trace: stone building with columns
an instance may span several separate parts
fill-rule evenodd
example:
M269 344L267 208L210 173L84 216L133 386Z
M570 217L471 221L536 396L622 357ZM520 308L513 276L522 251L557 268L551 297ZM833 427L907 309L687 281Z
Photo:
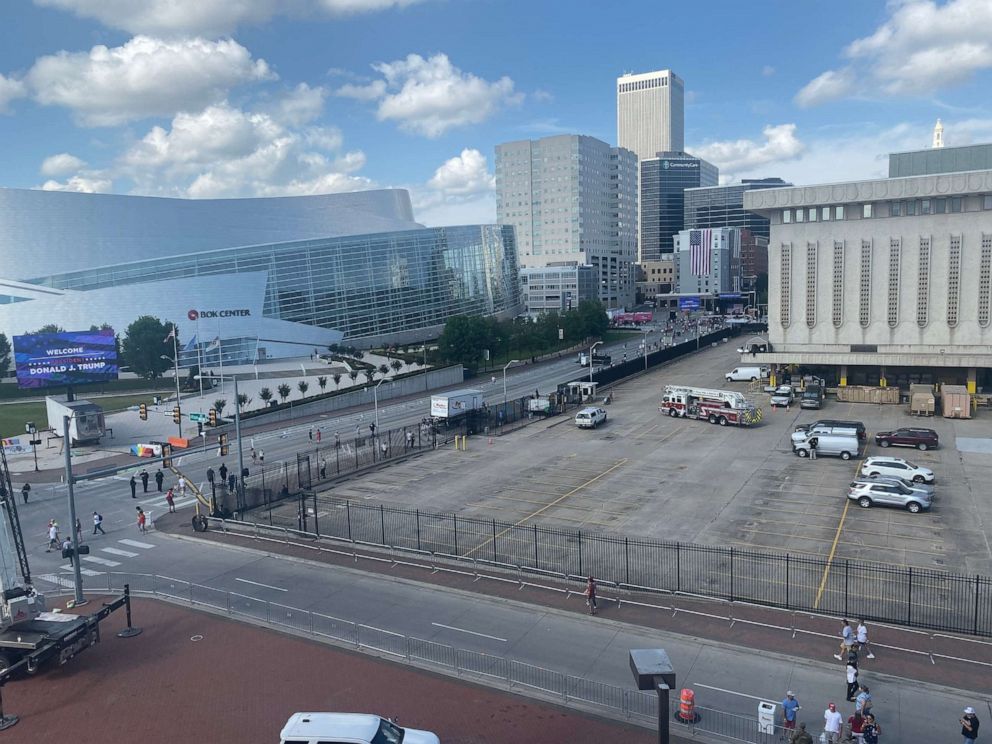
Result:
M769 264L769 351L760 357L779 371L787 367L824 376L829 385L857 384L906 387L912 382L966 384L970 392L992 391L992 170L971 171L750 191L744 194L744 207L770 219Z

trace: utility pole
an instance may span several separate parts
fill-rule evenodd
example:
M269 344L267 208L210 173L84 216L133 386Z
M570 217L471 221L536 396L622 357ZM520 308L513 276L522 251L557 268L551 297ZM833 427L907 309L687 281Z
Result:
M74 485L71 459L70 416L63 416L63 425L65 472L68 496L69 514L69 523L67 527L71 534L71 540L73 548L74 595L74 606L80 606L86 604L82 590L82 580L79 551L79 537L75 526L76 522L76 511L74 497Z

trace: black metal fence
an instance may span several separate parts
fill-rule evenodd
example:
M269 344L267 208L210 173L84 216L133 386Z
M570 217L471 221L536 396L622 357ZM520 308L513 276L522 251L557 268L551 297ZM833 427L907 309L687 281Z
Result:
M362 503L308 494L303 512L311 516L303 528L315 534L502 565L518 566L569 575L590 575L634 589L681 592L782 608L848 616L938 630L992 636L992 578L978 575L971 576L845 559L830 561L820 557L623 537L535 525L522 526L506 522ZM273 514L255 513L250 518L299 529L296 510Z

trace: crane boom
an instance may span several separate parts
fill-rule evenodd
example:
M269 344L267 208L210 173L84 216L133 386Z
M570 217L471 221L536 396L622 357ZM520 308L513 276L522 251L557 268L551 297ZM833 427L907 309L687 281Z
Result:
M3 571L1 590L6 592L13 589L18 583L16 574L14 574L15 565L24 585L31 586L30 570L25 543L17 512L15 495L5 454L0 446L0 505L3 511L3 524L0 524L0 561Z

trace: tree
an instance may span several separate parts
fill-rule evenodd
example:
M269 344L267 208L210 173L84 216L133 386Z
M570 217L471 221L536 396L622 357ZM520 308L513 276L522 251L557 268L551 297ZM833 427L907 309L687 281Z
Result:
M279 396L283 402L290 396L291 390L289 384L283 383L277 387L277 391Z
M580 303L577 311L582 321L582 325L585 337L601 337L609 330L609 320L605 308L602 303L597 300L585 300Z
M390 366L397 374L404 365L404 363L399 359L393 359L390 363Z
M266 387L262 387L259 392L259 396L262 401L268 406L269 402L272 398L273 394L270 388Z
M121 354L124 362L134 373L147 378L154 379L159 377L174 364L172 355L175 348L168 337L174 327L171 322L164 323L157 318L146 315L140 317L127 327L121 347Z
M389 374L389 368L386 363L381 363L378 368L379 373L384 377Z
M244 393L239 393L237 397L239 409L243 409L252 402L252 399L248 397L248 395Z
M37 330L27 335L37 334L60 333L65 332L65 329L60 326L56 324L46 324Z
M0 333L0 377L4 376L10 367L12 347L5 334Z
M332 379L335 385L336 391L339 387L339 384L343 376L339 373L335 373L332 375Z
M366 378L368 383L374 382L375 370L373 369L364 369L363 372Z
M324 393L328 380L327 376L317 376L317 382L322 394Z
M449 318L439 339L438 344L442 358L450 362L463 364L466 368L475 370L483 352L489 343L490 337L485 319L478 316L459 315Z
M213 407L219 417L222 414L223 410L226 406L227 402L226 399L216 399L213 403Z
M304 380L300 380L297 384L297 389L300 391L301 397L306 397L306 394L309 388L309 384Z
M353 383L356 381L359 375L358 371L354 369L353 369L348 372L348 376Z

